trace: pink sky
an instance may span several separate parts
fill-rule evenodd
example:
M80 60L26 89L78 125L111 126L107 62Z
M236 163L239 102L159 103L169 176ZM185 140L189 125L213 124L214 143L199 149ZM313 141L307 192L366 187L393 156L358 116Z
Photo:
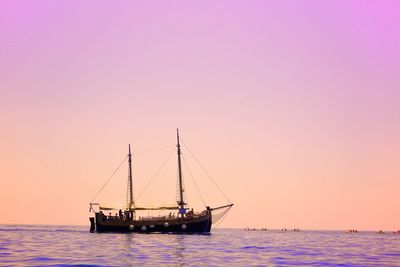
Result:
M235 205L221 227L251 227L319 229L399 229L400 183L400 3L395 1L121 1L112 3L104 1L1 1L0 10L0 223L88 224L88 203L126 154L128 142L136 151L175 143L175 128L181 128L183 138ZM137 195L168 153L168 149L152 155L143 154L134 159L135 191ZM155 199L165 189L167 202L175 199L176 167L172 160L171 172L155 184L154 193L149 192L147 199ZM125 200L126 169L122 169L104 196ZM220 203L218 192L205 182L199 182L207 199ZM190 202L200 208L196 193L192 192ZM202 172L193 168L194 176L203 181ZM186 171L185 178L190 193L190 178Z

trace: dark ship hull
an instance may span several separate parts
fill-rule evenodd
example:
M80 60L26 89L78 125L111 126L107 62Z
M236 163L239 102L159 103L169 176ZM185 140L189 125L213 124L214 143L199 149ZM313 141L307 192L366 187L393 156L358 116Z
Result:
M141 218L138 220L131 220L118 217L108 217L100 213L95 213L95 217L90 217L91 225L91 232L119 232L126 233L130 232L143 233L210 233L212 222L211 212L203 212L206 214L190 217L184 217L180 218L176 217L159 217Z

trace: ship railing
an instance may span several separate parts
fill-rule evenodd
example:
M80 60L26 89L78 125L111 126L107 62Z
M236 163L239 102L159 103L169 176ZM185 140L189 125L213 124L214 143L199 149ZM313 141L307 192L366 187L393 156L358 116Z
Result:
M167 218L167 216L149 216L145 217L143 216L139 216L139 220L147 220L151 221L160 220L166 220Z
M139 218L137 219L144 221L154 221L165 220L169 220L177 218L179 218L176 214L172 213L168 215L152 216L139 216ZM190 212L185 215L186 218L198 218L206 215L207 213L207 211L203 211L199 212L195 212L190 213Z

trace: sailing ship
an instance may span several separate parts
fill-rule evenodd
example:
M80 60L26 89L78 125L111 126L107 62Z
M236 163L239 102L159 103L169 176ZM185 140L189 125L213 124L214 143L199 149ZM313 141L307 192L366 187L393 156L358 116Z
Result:
M189 208L184 197L184 192L182 172L181 149L179 134L179 130L177 128L177 141L178 179L178 199L175 205L163 205L159 206L149 205L141 205L135 202L133 198L132 159L131 149L129 144L128 161L128 175L127 204L125 207L109 206L91 202L90 205L90 211L94 213L94 216L89 217L90 223L90 232L120 232L159 233L210 233L212 224L224 217L233 205L232 203L225 205L212 208L207 205L203 211L196 212ZM136 216L136 211L142 211L145 210L170 210L175 212L170 212L169 215L140 217ZM108 217L103 211L110 211L117 212L115 216L110 215Z

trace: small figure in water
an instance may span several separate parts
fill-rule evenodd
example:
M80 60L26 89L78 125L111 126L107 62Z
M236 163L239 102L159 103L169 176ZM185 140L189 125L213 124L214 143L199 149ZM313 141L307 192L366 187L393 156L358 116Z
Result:
M123 215L121 208L119 211L119 218L122 219Z

